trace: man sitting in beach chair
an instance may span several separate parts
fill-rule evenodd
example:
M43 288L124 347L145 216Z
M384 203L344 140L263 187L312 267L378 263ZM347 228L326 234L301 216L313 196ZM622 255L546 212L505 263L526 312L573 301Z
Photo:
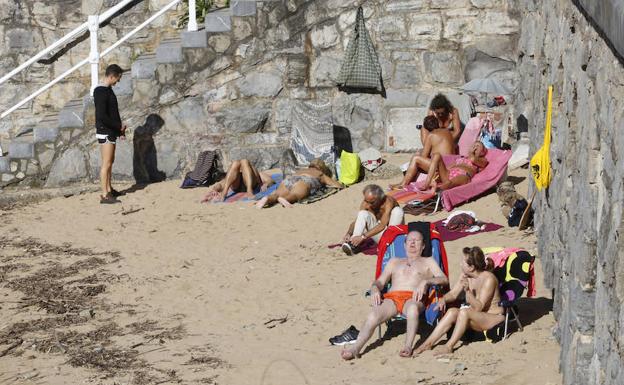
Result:
M393 198L386 195L381 187L374 184L366 186L363 191L364 198L361 204L356 221L351 223L347 232L344 237L343 241L342 250L348 255L353 255L359 245L367 239L372 239L377 243L388 226L403 224L404 220L404 213L397 201Z
M416 231L408 232L405 242L405 248L407 255L406 259L393 258L389 261L382 273L373 283L371 289L371 296L373 308L362 327L354 346L341 352L342 359L348 360L358 357L362 348L371 336L375 328L398 314L404 315L407 320L405 345L399 353L401 357L411 357L420 314L426 309L423 301L429 285L448 285L448 279L440 267L433 258L422 256L425 244L422 234ZM382 295L382 290L391 279L392 287L387 293Z

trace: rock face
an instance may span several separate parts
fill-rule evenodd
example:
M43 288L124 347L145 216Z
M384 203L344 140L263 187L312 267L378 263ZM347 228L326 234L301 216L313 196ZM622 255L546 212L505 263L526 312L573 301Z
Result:
M474 77L492 76L513 87L517 80L514 51L521 25L516 1L436 1L328 0L292 1L232 2L233 9L209 13L203 31L190 33L176 27L177 13L171 12L104 59L105 64L116 62L129 71L115 89L123 118L129 127L128 143L134 143L133 134L151 113L164 120L162 128L152 136L159 172L164 172L168 178L177 177L194 166L197 154L202 150L220 148L228 160L243 156L254 158L258 166L273 166L288 144L292 129L290 101L303 99L332 105L335 125L348 129L354 152L371 147L388 150L411 151L421 146L416 126L426 113L429 101L436 92L449 92ZM60 85L38 98L27 108L21 109L7 121L0 121L0 139L7 139L24 129L35 128L34 158L38 163L27 170L10 171L4 179L16 183L18 173L37 177L27 178L21 183L35 185L46 178L52 161L58 162L69 149L81 149L89 169L79 177L56 173L60 185L70 180L97 180L97 147L93 136L94 112L88 93L90 77L87 66ZM32 21L35 15L51 26L73 25L90 14L101 13L111 2L70 1L66 2L41 1L32 6L9 0L0 0L0 38L7 43L0 50L0 73L8 72L24 55L32 55L58 37ZM381 64L385 95L341 92L335 85L348 42L352 37L358 4L363 6L367 25ZM158 9L162 2L138 2L101 29L101 46L106 46ZM23 83L10 83L5 92L0 93L0 112L34 85L43 84L62 72L69 61L68 52L48 67L37 67ZM115 166L115 178L129 178L147 174L130 164ZM69 51L73 58L88 54L88 44L79 44ZM57 125L40 124L40 111L54 115ZM130 145L117 159L116 163L136 158ZM66 12L71 8L81 12Z
M571 1L555 0L550 2L528 1L522 9L523 22L519 45L520 56L518 67L521 76L518 108L530 121L531 153L535 152L543 140L547 86L554 85L551 158L553 179L547 192L538 192L535 203L539 253L544 268L545 284L555 290L554 313L558 323L556 335L561 345L561 369L565 384L624 384L624 223L621 210L624 199L624 157L621 150L624 143L624 67Z

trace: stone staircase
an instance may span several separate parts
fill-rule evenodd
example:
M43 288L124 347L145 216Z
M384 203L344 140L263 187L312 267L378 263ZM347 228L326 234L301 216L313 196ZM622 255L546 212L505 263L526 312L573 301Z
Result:
M58 159L69 146L78 140L94 134L94 116L92 98L88 95L70 101L57 113L44 116L34 127L22 131L8 142L3 143L4 156L0 157L0 187L20 183L38 187L53 187L61 183L82 180L86 178L97 179L97 175L89 172L91 160L77 160ZM248 31L237 32L237 20L256 17L257 9L257 1L237 1L231 0L229 8L216 10L207 14L203 27L198 31L182 31L178 37L162 40L154 52L143 54L133 62L130 74L126 74L114 89L123 108L122 100L151 105L168 100L149 101L145 95L153 87L163 87L162 80L157 78L159 67L170 66L171 71L188 71L189 61L200 67L204 58L224 52L230 45L224 46L223 39L209 39L213 36L225 36L225 41L228 36L231 44L237 44L237 35L244 36ZM280 0L264 0L259 3L275 2Z

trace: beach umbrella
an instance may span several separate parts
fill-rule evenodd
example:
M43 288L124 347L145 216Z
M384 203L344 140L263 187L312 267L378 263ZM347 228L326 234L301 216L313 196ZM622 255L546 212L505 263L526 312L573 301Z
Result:
M490 78L485 78L483 79L474 79L465 84L461 88L462 90L472 92L482 92L487 94L504 95L511 95L512 91L504 85L498 81L494 79Z

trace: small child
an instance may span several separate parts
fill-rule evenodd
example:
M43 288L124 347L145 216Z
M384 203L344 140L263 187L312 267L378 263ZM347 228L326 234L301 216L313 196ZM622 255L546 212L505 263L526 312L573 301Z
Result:
M426 116L424 119L423 123L423 127L429 131L430 133L434 130L439 128L439 124L438 119L434 116Z

